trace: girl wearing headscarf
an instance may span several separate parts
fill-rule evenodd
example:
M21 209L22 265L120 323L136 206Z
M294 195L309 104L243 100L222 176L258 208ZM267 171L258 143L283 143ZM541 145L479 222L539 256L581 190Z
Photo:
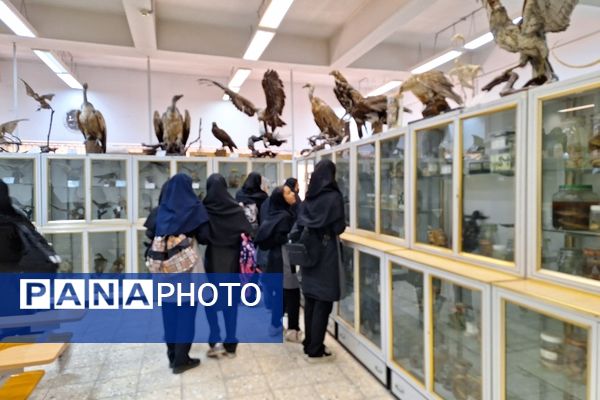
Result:
M161 191L158 208L154 219L148 218L145 224L148 230L147 235L158 236L176 236L183 234L191 238L197 239L208 222L208 215L205 208L193 191L191 177L180 172L166 182ZM196 311L196 307L184 302L179 308L176 303L164 302L162 306L163 321L165 332L165 339L167 343L167 354L170 366L175 374L179 374L200 364L200 360L189 356L189 352L193 341Z
M263 215L263 220L258 231L255 242L261 250L268 251L267 273L279 273L284 275L283 311L279 302L274 301L282 288L269 288L269 292L272 296L272 317L270 330L272 335L279 334L282 329L281 320L284 310L288 312L288 331L285 338L291 341L299 342L301 335L299 327L299 302L290 304L286 299L290 296L285 284L285 275L293 275L289 265L285 266L282 255L282 245L288 242L288 235L292 228L295 221L291 208L297 201L290 188L285 186L281 188L275 188L268 200L268 208Z
M341 287L340 282L343 277L341 268L339 236L346 228L342 195L335 180L336 167L331 160L321 160L316 166L311 178L304 202L299 213L297 224L305 229L309 229L309 234L317 236L322 245L321 254L316 265L302 269L302 288L305 299L304 315L305 319L305 328L304 351L309 361L330 360L333 354L325 347L324 342L329 314L332 312L333 303L341 298Z
M234 200L227 190L227 184L223 176L219 174L213 174L207 180L206 195L203 201L209 216L208 228L203 233L200 242L207 245L205 257L205 268L207 273L233 274L240 272L239 258L242 233L248 234L252 229L241 206ZM233 306L222 310L225 323L226 336L222 346L218 345L221 341L217 310L213 307L206 307L205 309L210 328L210 334L209 341L210 349L207 354L210 357L218 357L222 355L235 356L237 345L236 333L237 315L237 308Z
M268 195L262 188L262 176L256 172L251 172L246 179L241 189L236 194L235 200L245 206L248 206L254 204L256 205L257 218L256 225L260 224L261 220L261 208L264 202L268 199Z

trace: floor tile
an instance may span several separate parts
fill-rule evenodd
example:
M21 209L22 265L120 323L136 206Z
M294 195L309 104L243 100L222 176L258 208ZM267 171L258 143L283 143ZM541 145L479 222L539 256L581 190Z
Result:
M320 400L360 400L365 398L360 390L349 382L343 385L341 385L336 382L329 382L325 383L315 384L315 390L319 396Z
M232 398L239 397L246 395L262 394L270 391L264 375L252 375L248 376L243 376L231 379L225 379L225 386L227 390L227 395Z
M300 399L303 400L307 400L318 399L318 395L313 386L308 386L303 386L291 387L275 390L273 391L275 396L275 400L296 400Z

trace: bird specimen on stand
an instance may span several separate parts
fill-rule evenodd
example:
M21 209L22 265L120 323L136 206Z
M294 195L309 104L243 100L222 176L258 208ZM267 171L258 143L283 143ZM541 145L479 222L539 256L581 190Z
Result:
M466 89L470 89L471 93L471 97L473 97L475 92L475 81L477 77L482 71L482 66L475 64L467 64L462 61L460 57L454 60L454 65L448 72L448 76L455 81L456 84L460 86L463 99L467 100L467 94ZM460 48L464 47L465 43L465 39L463 35L459 33L454 35L451 40L452 46Z
M189 137L191 123L190 114L186 109L183 117L175 104L184 96L180 94L172 97L171 105L167 109L161 116L158 111L154 111L153 118L153 122L155 133L159 143L154 145L142 144L145 148L145 153L154 154L158 148L164 150L167 155L185 155L187 141Z
M28 120L26 119L17 119L0 124L0 152L9 152L4 146L10 145L14 145L16 148L15 152L19 152L19 148L22 143L20 139L12 134L17 127L19 122Z
M107 133L105 121L102 113L94 108L93 104L89 102L87 97L88 83L83 83L83 102L79 111L77 111L76 116L77 124L85 139L86 154L102 153L106 153L107 145L106 146L107 137Z
M399 90L399 94L410 91L422 102L425 107L422 112L423 117L432 117L451 110L450 106L445 99L448 98L454 100L457 104L462 106L463 100L453 89L453 85L443 72L433 70L420 74L413 75L402 84Z
M307 82L303 87L308 89L308 94L311 105L311 109L315 123L320 130L319 134L309 137L308 140L313 149L322 143L326 144L322 148L328 145L333 146L340 144L349 139L349 125L337 116L332 108L324 101L320 98L314 95L315 86Z
M55 111L52 107L49 102L53 100L54 94L46 94L40 95L34 91L30 85L24 80L20 79L25 86L27 96L32 97L38 104L37 112L43 109L46 109L51 111L48 131L46 145L40 147L40 152L45 153L54 152L57 148L51 148L49 144L52 126L53 118Z
M558 79L549 61L549 51L545 34L565 31L569 27L570 17L579 0L524 0L522 12L522 20L517 23L512 21L500 0L482 0L487 12L491 31L498 46L507 51L520 54L519 64L505 71L481 89L489 91L499 84L508 82L499 94L503 96L533 86L538 86ZM532 66L533 77L520 89L514 89L514 83L520 78L514 69L525 67L528 63Z
M217 123L213 121L212 128L212 133L215 138L221 142L223 151L227 146L232 154L234 152L233 148L238 149L238 148L228 133L224 130L218 127Z
M266 150L271 146L280 146L287 140L279 138L276 129L287 125L281 118L286 99L283 83L278 74L275 70L268 70L263 74L262 86L265 96L267 106L263 109L259 109L249 100L220 83L210 79L201 78L197 82L210 84L220 88L229 97L229 101L240 111L250 117L257 116L258 120L263 126L258 135L252 135L249 139L249 143L253 144L248 146L252 151L253 157L259 157L272 156L276 154L269 150L262 152L254 148L254 143L262 141Z
M108 261L101 253L96 253L94 257L94 272L98 274L103 273L107 265Z
M123 255L119 255L115 260L112 265L110 273L123 273L125 270L125 256Z

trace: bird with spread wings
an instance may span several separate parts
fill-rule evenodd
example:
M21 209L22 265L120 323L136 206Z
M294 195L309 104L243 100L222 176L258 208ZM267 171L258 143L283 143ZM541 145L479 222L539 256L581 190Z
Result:
M49 144L50 143L50 139L53 121L53 117L55 112L50 103L54 97L54 94L45 94L41 95L34 91L32 87L24 80L20 79L23 83L25 87L27 96L31 97L33 99L38 103L38 107L36 111L39 111L43 109L46 109L51 111L48 131L46 145L40 146L40 151L43 153L48 153L57 149L55 148L51 148Z
M425 107L422 112L423 117L432 117L452 109L445 99L450 98L459 105L463 105L463 99L454 91L452 82L448 79L444 73L440 71L433 70L419 74L413 75L402 84L399 90L399 94L410 91L414 94Z
M346 128L346 123L336 115L333 109L322 99L314 95L315 86L307 82L303 87L308 89L308 95L315 124L317 125L320 130L319 134L311 137L308 139L312 147L316 147L318 141L324 141L331 146L339 144L348 139L349 133Z
M503 82L508 82L501 95L511 94L516 90L512 87L519 77L513 70L530 64L533 71L533 76L523 87L537 86L558 79L549 61L549 51L546 37L546 33L560 32L564 31L569 27L571 15L579 0L524 0L522 12L522 20L514 24L500 0L483 0L488 16L491 31L498 46L507 51L520 54L520 60L518 65L509 69L486 85L483 90L488 91Z

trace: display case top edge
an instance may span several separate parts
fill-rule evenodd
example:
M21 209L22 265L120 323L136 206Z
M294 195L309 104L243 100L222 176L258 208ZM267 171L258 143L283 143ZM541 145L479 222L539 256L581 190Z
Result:
M366 248L371 248L377 251L384 252L390 252L400 250L404 248L400 246L395 244L386 243L382 241L351 233L343 233L340 237L342 240L350 243L356 245L362 246Z
M418 120L411 122L408 126L410 130L415 131L420 130L452 124L457 117L459 117L462 112L462 108L445 113L441 114L437 116Z
M596 88L600 86L600 72L593 72L588 74L583 75L563 81L559 81L543 85L539 87L530 89L528 93L534 98L541 100L548 100L561 97L570 94Z
M37 153L38 154L26 153L15 153L4 152L0 153L0 158L4 158L9 159L7 158L24 159L35 159L39 158L41 154Z
M521 105L524 105L527 97L522 92L503 99L489 103L483 104L466 109L459 116L460 121L467 119L493 114L499 112L517 108Z
M521 279L511 274L490 269L486 267L475 265L441 256L434 255L414 250L405 249L387 252L390 256L409 261L446 272L486 283L501 282Z
M600 319L600 294L592 294L542 281L531 279L516 279L516 280L500 282L494 282L493 285L499 288L512 292L526 296L528 298L532 298L544 303L548 303L556 306Z
M45 225L38 227L39 232L43 234L59 234L78 233L82 233L87 230L87 226L78 225L60 226Z

